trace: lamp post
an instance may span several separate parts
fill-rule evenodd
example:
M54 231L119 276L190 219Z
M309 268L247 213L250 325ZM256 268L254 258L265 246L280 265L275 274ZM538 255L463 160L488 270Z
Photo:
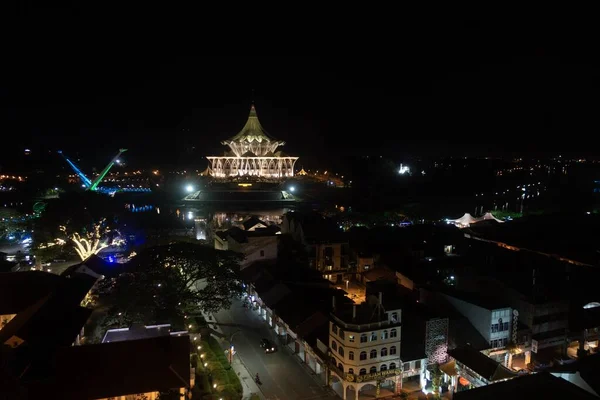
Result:
M235 349L233 343L233 338L237 333L241 332L241 330L237 330L230 335L230 340L229 357L229 361L230 365L232 364L233 354L233 353Z

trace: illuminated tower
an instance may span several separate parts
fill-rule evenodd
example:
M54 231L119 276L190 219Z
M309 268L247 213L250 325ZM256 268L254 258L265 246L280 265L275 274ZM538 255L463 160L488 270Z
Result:
M239 133L230 139L220 142L230 148L223 156L208 156L212 176L218 178L224 178L240 176L251 176L267 178L277 178L290 177L294 175L294 165L298 158L285 155L283 152L277 150L278 147L283 146L285 142L273 138L264 130L258 119L255 106L252 105L247 122Z

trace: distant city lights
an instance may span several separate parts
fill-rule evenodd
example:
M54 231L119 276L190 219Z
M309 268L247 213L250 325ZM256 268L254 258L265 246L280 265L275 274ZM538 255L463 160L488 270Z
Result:
M405 174L410 173L410 169L409 167L402 164L401 164L399 169L398 172L400 175L404 175Z

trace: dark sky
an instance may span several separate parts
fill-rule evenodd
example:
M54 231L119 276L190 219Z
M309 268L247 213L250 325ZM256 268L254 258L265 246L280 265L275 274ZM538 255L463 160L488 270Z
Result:
M555 26L504 24L475 21L448 24L427 35L417 30L410 36L360 49L344 46L323 56L260 56L202 57L200 48L189 48L189 54L169 55L158 52L139 54L123 47L101 52L47 49L41 52L19 52L5 59L0 85L2 152L5 166L26 147L37 153L61 150L88 160L108 161L120 146L129 148L128 159L139 164L185 163L224 151L219 142L239 132L247 117L253 91L258 114L265 129L272 135L287 142L284 151L300 156L309 166L349 154L382 154L400 158L412 155L502 155L559 152L593 152L588 139L596 135L599 84L597 62L591 54L594 48L587 33L570 30L568 35Z

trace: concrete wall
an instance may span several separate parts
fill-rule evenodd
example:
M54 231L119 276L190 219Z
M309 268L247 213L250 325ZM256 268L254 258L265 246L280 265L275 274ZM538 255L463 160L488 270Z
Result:
M443 295L459 312L467 318L488 343L490 342L491 334L492 312L486 309L448 295Z
M254 238L248 238L249 242L246 246L242 246L241 251L246 257L244 261L241 263L241 267L243 268L248 265L255 261L263 260L276 259L278 251L278 246L277 237L273 236L274 237L268 237L273 240L266 241L264 237ZM261 239L262 245L258 247L254 241L258 242L257 239ZM246 251L246 248L250 249L251 247L254 251Z

